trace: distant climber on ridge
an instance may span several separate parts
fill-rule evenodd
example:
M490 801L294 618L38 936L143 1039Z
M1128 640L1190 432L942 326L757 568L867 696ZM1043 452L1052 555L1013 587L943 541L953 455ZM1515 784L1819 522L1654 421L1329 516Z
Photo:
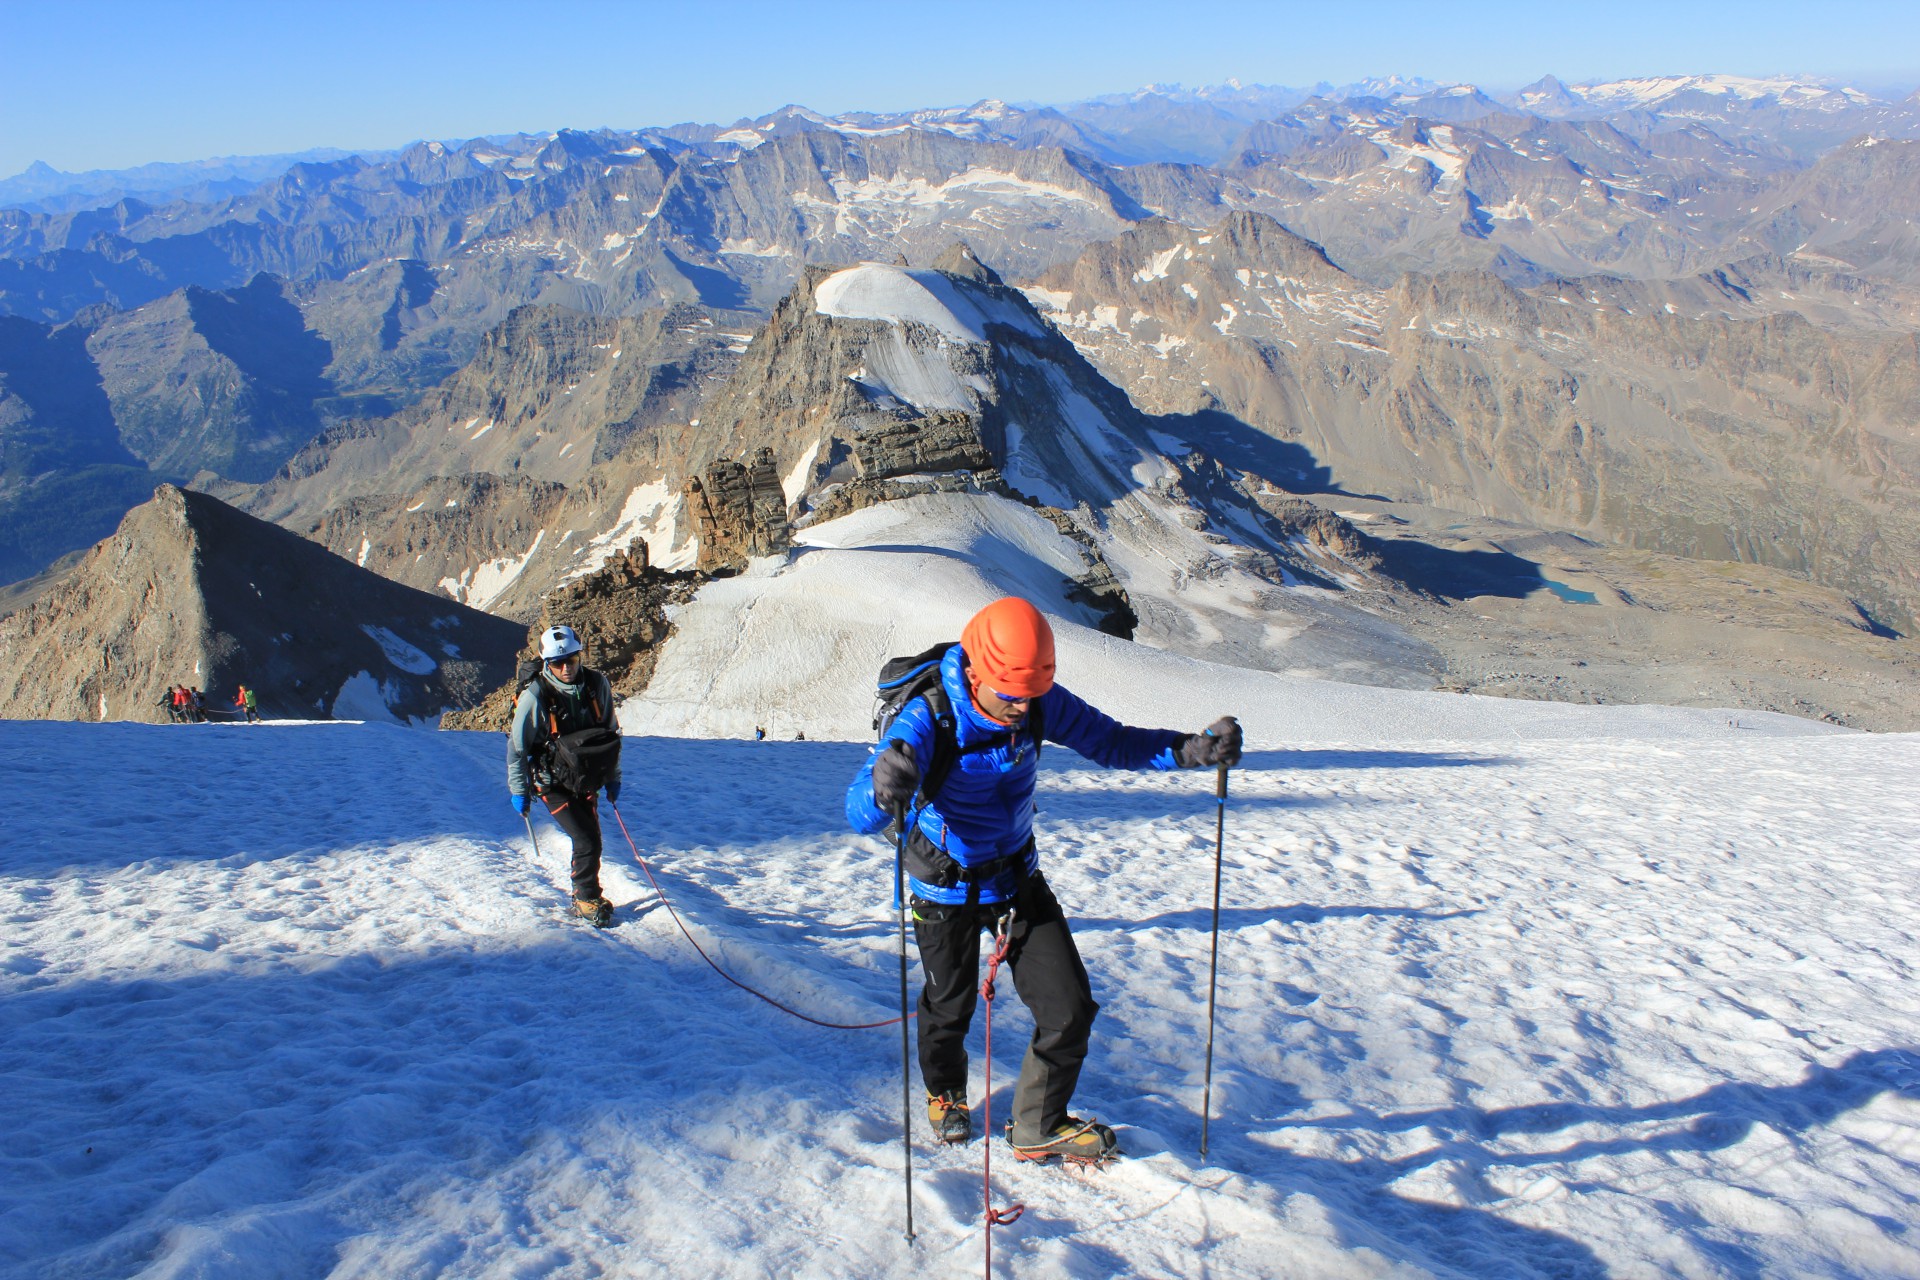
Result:
M571 838L571 894L576 913L599 928L612 922L613 906L603 895L600 882L602 837L597 808L598 792L604 790L609 803L616 803L621 789L620 740L611 685L605 674L583 666L581 642L572 627L557 624L542 633L540 643L541 668L521 688L508 737L507 779L512 807L525 818L530 806L530 794L539 798L552 819Z
M926 982L918 1007L919 1056L931 1122L942 1142L964 1142L971 1136L966 1036L979 993L980 930L1008 938L1006 962L1036 1025L1015 1092L1008 1140L1020 1160L1100 1162L1117 1149L1111 1128L1067 1112L1088 1050L1097 1003L1064 914L1040 870L1033 829L1037 758L1041 740L1056 742L1106 767L1138 769L1233 766L1240 760L1243 733L1234 717L1222 717L1200 735L1121 725L1055 683L1055 646L1050 624L1031 603L1011 596L992 603L970 619L959 642L906 661L928 668L916 683L847 791L846 814L855 831L873 834L900 818L907 828L905 855L914 928Z

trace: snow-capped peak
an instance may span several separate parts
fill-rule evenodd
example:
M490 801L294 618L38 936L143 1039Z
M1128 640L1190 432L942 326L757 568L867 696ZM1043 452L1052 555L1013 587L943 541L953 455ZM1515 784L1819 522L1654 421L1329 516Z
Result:
M1610 110L1653 108L1681 94L1694 93L1746 102L1775 98L1784 106L1804 107L1827 110L1870 104L1874 99L1855 88L1822 84L1809 79L1789 77L1751 77L1731 75L1693 75L1633 78L1576 85L1574 89L1592 105Z

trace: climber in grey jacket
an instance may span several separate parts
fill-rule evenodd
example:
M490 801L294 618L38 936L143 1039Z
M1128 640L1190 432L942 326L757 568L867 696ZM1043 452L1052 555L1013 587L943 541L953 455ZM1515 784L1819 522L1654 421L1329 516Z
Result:
M618 729L612 688L605 674L583 666L579 638L570 626L555 625L541 635L542 669L521 688L508 738L507 779L513 809L525 817L535 796L572 843L571 878L575 910L600 928L612 921L612 906L602 894L600 883L602 839L597 807L599 792L604 789L609 803L617 803L621 784Z

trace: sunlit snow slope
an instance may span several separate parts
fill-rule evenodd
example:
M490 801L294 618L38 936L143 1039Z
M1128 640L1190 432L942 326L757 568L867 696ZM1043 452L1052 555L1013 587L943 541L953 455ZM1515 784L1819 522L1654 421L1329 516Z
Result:
M1006 499L964 494L932 494L880 504L802 532L795 552L754 561L746 574L713 583L672 615L676 627L646 693L622 707L622 723L630 732L749 737L757 726L777 738L869 739L876 674L885 659L957 638L972 613L1002 594L1023 594L1052 616L1060 650L1059 677L1069 688L1133 723L1193 731L1225 713L1239 714L1253 739L1278 745L1305 741L1384 742L1435 735L1480 739L1628 733L1654 737L1831 731L1798 719L1764 713L1662 708L1596 708L1413 691L1392 691L1241 669L1121 641L1094 630L1095 614L1071 600L1072 576L1085 570L1074 542L1029 508ZM1260 626L1258 611L1244 610L1241 621Z
M1520 707L1315 687L1273 676L1227 810L1211 1160L1197 1157L1213 858L1210 777L1097 772L1060 749L1043 757L1043 862L1072 918L1103 1007L1080 1103L1118 1126L1129 1159L1101 1177L994 1164L1000 1194L1030 1205L995 1247L1003 1276L1851 1276L1920 1274L1910 1223L1920 1191L1920 931L1906 907L1920 890L1920 738L1737 730L1694 713ZM10 835L0 853L0 1277L977 1276L980 1148L915 1150L918 1246L902 1240L898 1033L809 1028L734 989L701 965L642 882L615 828L608 881L620 922L599 934L565 919L562 840L542 821L538 855L504 800L500 739L371 725L154 726L0 722ZM630 737L623 814L692 930L741 977L822 1018L884 1019L898 999L886 845L841 830L840 796L863 745ZM1071 634L1064 659L1114 709L1187 721L1253 702L1253 685ZM1030 1023L1013 998L999 1002L995 1112L1002 1115ZM30 781L76 759L98 780L81 792ZM1337 741L1341 721L1400 732Z

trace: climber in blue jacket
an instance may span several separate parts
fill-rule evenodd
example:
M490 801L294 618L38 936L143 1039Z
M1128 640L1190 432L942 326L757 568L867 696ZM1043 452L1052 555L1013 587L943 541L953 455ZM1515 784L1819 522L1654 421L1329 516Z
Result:
M856 832L878 832L903 815L907 832L905 856L915 934L927 983L919 1002L919 1055L930 1120L942 1142L964 1142L971 1137L965 1038L977 1000L981 929L1005 934L1016 989L1036 1022L1015 1093L1009 1141L1019 1159L1101 1162L1116 1149L1111 1128L1067 1112L1088 1050L1097 1003L1062 910L1039 869L1033 827L1037 757L1042 740L1063 745L1103 766L1130 769L1233 766L1239 762L1243 737L1236 719L1224 716L1199 735L1121 725L1056 683L1053 632L1043 615L1026 600L1005 597L978 612L940 660L938 683L903 706L847 791L846 814Z

